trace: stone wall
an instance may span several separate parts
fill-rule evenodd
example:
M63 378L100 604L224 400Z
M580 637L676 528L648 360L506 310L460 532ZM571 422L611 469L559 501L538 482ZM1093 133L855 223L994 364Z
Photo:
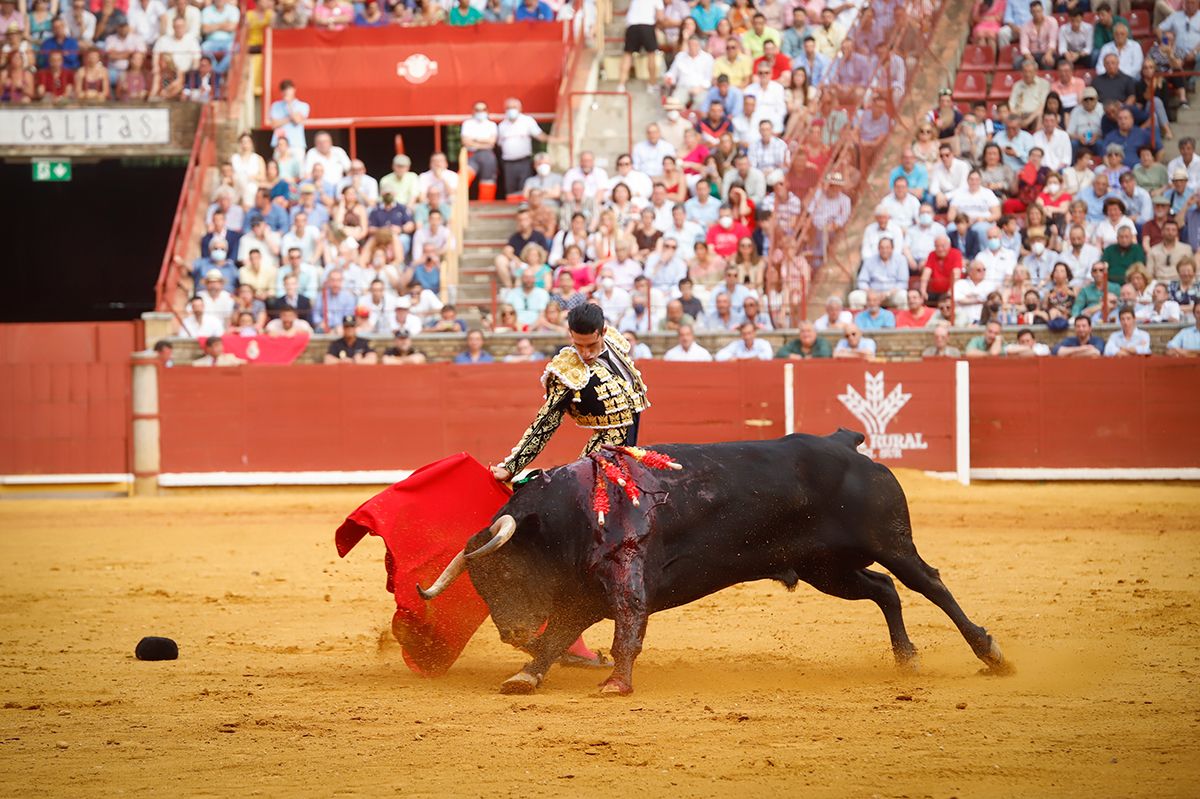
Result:
M869 336L876 341L879 360L896 361L918 359L923 349L932 343L932 333L924 328L870 332ZM414 340L417 348L433 361L448 361L465 348L465 336L460 334L430 334L421 335ZM493 334L487 338L486 348L493 356L500 358L514 351L516 342L525 336L521 334ZM198 342L191 339L169 338L174 347L174 357L177 363L186 363L202 355ZM1154 354L1163 354L1167 343L1181 327L1177 325L1157 325L1144 328L1150 332ZM299 362L320 363L333 337L319 335L313 337ZM738 336L732 333L699 333L696 340L713 354ZM674 334L659 333L648 335L643 339L656 357L660 357L677 342ZM552 354L567 343L565 338L553 335L529 335L536 350L545 354ZM950 341L961 350L969 339L983 333L981 328L957 328L951 330ZM1072 331L1056 333L1038 327L1035 332L1038 341L1053 346ZM795 331L781 331L761 335L776 348L795 337ZM376 351L381 353L391 345L391 339L384 337L368 337ZM1005 341L1014 342L1019 328L1005 328ZM1106 339L1116 326L1097 326L1097 332ZM838 335L823 335L833 345L837 343ZM151 336L147 334L147 346L153 346Z

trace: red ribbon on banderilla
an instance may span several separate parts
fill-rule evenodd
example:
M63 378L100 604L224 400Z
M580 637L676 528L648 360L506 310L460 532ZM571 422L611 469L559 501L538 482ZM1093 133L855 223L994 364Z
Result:
M682 465L673 461L667 456L661 453L633 446L606 446L602 448L610 457L600 452L591 453L588 457L594 462L595 483L593 489L593 507L597 514L597 521L602 527L605 523L606 515L611 509L608 491L608 482L616 483L624 492L635 508L639 506L640 491L626 458L631 458L647 468L659 470L682 470Z

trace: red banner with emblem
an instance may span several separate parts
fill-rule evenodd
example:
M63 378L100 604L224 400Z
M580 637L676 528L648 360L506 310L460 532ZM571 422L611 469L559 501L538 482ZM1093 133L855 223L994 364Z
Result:
M264 125L269 117L269 104L279 98L278 83L287 78L296 84L298 98L310 104L310 125L335 125L392 118L399 125L439 116L467 118L475 101L484 100L493 112L502 112L505 98L518 97L526 114L553 114L562 70L564 47L564 23L523 23L458 26L354 28L333 32L311 28L271 31L266 53Z
M262 364L292 364L304 352L309 340L308 334L300 334L293 337L277 337L261 335L251 337L234 334L227 334L222 337L224 352L231 354L249 363Z

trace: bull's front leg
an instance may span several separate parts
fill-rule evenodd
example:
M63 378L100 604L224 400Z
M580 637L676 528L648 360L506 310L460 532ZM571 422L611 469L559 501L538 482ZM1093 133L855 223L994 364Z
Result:
M582 633L600 619L599 615L585 618L576 615L566 616L550 616L545 629L527 648L533 658L521 671L504 681L501 686L501 692L507 694L529 694L534 692L543 681L550 667Z
M600 694L610 696L625 696L633 692L632 675L633 664L642 649L648 618L648 612L643 577L643 566L641 553L627 551L619 559L620 566L614 572L615 582L610 587L615 628L612 649L614 668L610 676L601 684Z

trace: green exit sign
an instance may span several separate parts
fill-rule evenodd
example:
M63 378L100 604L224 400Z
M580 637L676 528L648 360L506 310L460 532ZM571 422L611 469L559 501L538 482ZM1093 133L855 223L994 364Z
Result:
M37 160L32 163L33 182L67 182L71 180L72 174L71 162L63 160Z

